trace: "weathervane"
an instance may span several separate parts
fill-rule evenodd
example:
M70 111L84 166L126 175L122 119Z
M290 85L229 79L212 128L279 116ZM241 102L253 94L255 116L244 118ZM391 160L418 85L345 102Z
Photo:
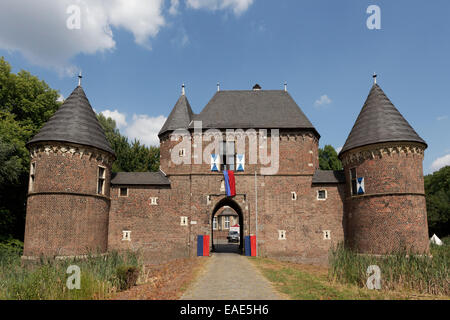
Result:
M373 77L374 81L374 84L377 84L377 75L374 71Z
M82 73L80 70L78 77L79 78L78 81L78 86L81 86Z

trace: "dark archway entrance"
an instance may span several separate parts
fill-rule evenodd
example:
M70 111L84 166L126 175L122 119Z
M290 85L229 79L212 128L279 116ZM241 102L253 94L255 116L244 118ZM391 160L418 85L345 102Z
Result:
M211 218L211 228L212 250L214 252L236 252L242 254L244 250L244 216L241 207L232 199L227 197L219 201L215 206L212 213ZM230 247L224 246L219 245L215 243L214 236L214 218L219 210L224 207L228 207L234 210L238 216L239 220L239 226L240 230L239 234L240 240L236 250L230 249Z

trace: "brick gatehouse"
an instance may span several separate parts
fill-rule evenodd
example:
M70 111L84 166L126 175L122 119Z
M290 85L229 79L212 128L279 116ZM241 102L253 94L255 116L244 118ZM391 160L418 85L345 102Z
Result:
M126 172L110 173L115 155L81 86L77 87L37 135L27 145L32 156L25 232L24 259L32 259L39 256L70 256L124 249L140 250L149 262L158 263L172 259L196 255L197 235L212 235L215 216L225 207L232 209L238 216L242 236L257 234L258 255L309 263L326 263L329 248L341 241L362 253L384 254L402 246L420 253L428 251L428 237L422 163L426 144L397 110L375 82L339 156L345 166L343 171L319 171L318 147L320 135L286 90L263 90L257 85L251 90L232 91L218 90L200 114L194 114L183 89L181 95L160 132L160 170L156 172L130 173ZM235 170L236 196L227 198L224 186L223 169ZM212 144L211 131L226 142ZM245 135L243 148L236 140L238 135ZM270 160L262 163L258 157L265 152ZM237 134L230 138L226 129L233 129ZM255 149L250 141L257 142Z

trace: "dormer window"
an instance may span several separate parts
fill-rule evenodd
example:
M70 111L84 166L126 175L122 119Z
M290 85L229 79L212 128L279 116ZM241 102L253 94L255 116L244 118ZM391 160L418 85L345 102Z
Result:
M97 193L103 195L105 194L105 186L106 172L106 168L104 167L99 166L98 169L98 180L97 189Z

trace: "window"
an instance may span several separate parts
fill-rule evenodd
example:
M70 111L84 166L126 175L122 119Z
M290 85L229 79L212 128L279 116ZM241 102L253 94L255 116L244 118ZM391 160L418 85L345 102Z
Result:
M286 231L284 230L278 230L279 235L278 240L286 240Z
M179 157L184 157L185 155L185 149L183 148L184 149L180 149L179 152Z
M235 170L235 142L233 141L222 142L219 149L220 153L221 162L220 167L221 165L221 170Z
M122 241L131 241L131 231L124 231L126 230L122 231Z
M230 227L230 216L225 216L224 219L224 229L229 229Z
M128 188L122 188L122 186L119 190L119 197L128 197Z
M31 162L30 175L29 190L30 192L33 191L34 188L35 176L36 162L33 162L32 164Z
M327 198L327 191L325 190L318 190L317 193L317 200L326 200Z
M324 230L323 233L323 239L326 240L330 240L331 238L331 231L329 230Z
M188 224L188 217L182 216L180 220L180 225L183 226L187 226Z
M293 200L297 200L297 196L296 192L291 192L291 199Z
M104 194L105 184L106 168L98 166L98 180L97 193L102 195Z
M351 191L352 195L357 195L357 181L356 172L356 168L352 168L351 170L350 168L350 173L351 187Z
M218 222L217 221L217 217L214 217L213 220L213 230L217 230Z
M150 205L158 205L157 201L158 199L158 197L150 197Z

